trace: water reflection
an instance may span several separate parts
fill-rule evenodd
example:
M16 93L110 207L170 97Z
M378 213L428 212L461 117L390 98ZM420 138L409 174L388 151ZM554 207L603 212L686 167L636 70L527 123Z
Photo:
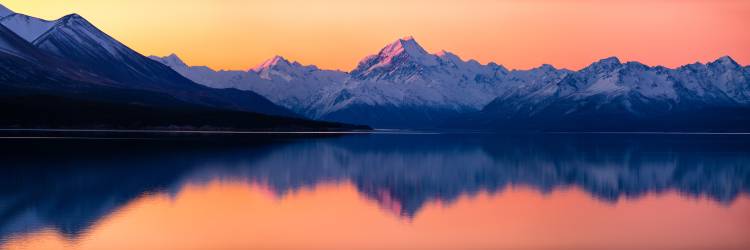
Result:
M196 141L146 140L124 141L8 140L0 142L3 173L0 177L0 239L51 228L69 238L76 238L102 218L144 194L165 193L174 196L187 185L223 181L243 182L266 187L278 197L323 184L351 183L359 194L398 216L408 220L421 212L427 202L439 202L448 206L456 200L481 193L502 193L504 189L521 186L545 193L568 188L578 188L603 203L616 203L626 199L638 199L650 194L676 192L684 197L705 198L728 207L740 196L750 194L750 146L745 143L750 137L737 135L495 135L477 134L473 135L363 135L310 139L248 139L240 144L204 140Z

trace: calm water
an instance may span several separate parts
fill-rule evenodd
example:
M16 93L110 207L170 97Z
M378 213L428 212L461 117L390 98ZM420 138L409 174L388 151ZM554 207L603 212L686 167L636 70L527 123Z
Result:
M237 141L225 138L96 140L45 139L0 139L0 249L750 249L750 136L744 135L496 135L484 134L438 135L433 134L391 135L379 134L308 138L281 136L245 136Z

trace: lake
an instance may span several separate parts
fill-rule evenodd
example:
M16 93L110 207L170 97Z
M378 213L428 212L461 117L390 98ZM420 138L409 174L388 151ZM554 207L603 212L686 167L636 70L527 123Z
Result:
M30 137L7 136L0 140L0 249L750 249L750 134L483 134L395 133L391 134L247 135L153 137L146 135L75 138L54 136Z

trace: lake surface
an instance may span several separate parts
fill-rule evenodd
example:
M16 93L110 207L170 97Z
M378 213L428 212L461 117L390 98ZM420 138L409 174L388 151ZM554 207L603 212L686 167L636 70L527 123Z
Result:
M750 135L622 134L549 134L521 135L475 134L358 134L317 136L254 135L188 138L118 138L100 139L42 138L0 138L0 249L750 249Z

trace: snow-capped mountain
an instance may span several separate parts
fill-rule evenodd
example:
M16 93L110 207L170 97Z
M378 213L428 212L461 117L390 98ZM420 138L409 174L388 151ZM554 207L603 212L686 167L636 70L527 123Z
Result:
M369 56L364 59L359 63L358 67L351 72L354 78L362 80L370 80L393 79L408 80L423 76L430 67L438 66L440 64L436 55L430 54L415 41L413 37L405 37L394 42L383 48L378 54Z
M168 95L181 101L197 105L285 116L296 116L293 112L274 104L265 98L251 91L242 91L234 89L216 89L197 84L171 69L140 54L103 32L79 15L71 14L54 21L47 21L15 13L2 6L2 11L5 15L0 19L1 23L22 39L27 48L34 48L28 52L19 51L11 46L0 45L0 50L24 58L30 59L30 53L41 53L45 55L34 57L45 59L45 62L36 62L40 68L59 69L65 73L53 73L59 76L70 79L79 78L87 78L86 82L124 89L154 92ZM10 74L27 68L19 68L20 64L8 64Z
M205 67L189 67L175 57L156 58L191 79L208 86L217 87L232 87L256 91L275 102L309 118L334 121L363 123L382 128L433 128L437 127L545 129L557 127L566 130L581 129L612 128L618 130L648 124L649 129L668 129L676 123L687 130L693 127L705 128L750 126L750 118L745 118L750 104L750 77L748 67L743 67L727 56L707 64L696 63L674 69L658 66L652 67L636 62L623 63L616 57L602 59L579 71L560 69L547 65L527 70L509 70L495 63L481 64L473 60L466 61L449 52L429 53L410 36L387 45L376 54L363 59L355 69L349 73L324 70L275 57L248 71L215 71ZM689 120L689 115L702 117L700 125Z
M236 88L240 87L234 83L246 77L242 71L215 71L208 67L202 66L189 66L179 58L176 54L172 54L164 57L149 56L150 59L157 61L171 68L185 77L203 85L214 88ZM251 80L260 80L256 77Z
M346 72L331 70L323 70L311 65L303 65L298 62L291 62L280 56L276 56L251 69L247 74L255 74L262 80L253 85L250 89L267 97L279 105L289 108L301 114L306 115L315 120L320 117L311 116L313 104L321 99L324 94L334 91L339 88L350 78Z
M0 53L6 54L10 56L28 59L32 59L31 56L27 52L30 46L23 46L27 44L25 44L21 41L19 41L19 37L14 33L8 29L4 26L0 25Z
M216 71L204 66L188 66L175 54L164 57L151 56L150 58L166 65L188 78L203 85L215 88L233 88L252 91L260 94L277 104L292 110L300 114L307 114L312 104L320 99L321 95L342 84L348 79L347 73L339 71L321 70L314 66L305 66L297 62L291 62L284 58L279 56L274 57L247 71Z
M174 80L178 80L174 75L170 75L171 70L165 71L159 64L155 64L95 27L84 18L75 14L71 14L58 19L50 29L34 41L34 45L46 51L82 64L103 74L109 78L128 83L129 86L150 87L158 88L162 86L148 86L156 82L163 82L163 84L175 84Z
M43 59L42 53L32 45L6 27L0 24L0 81L16 84L26 81L30 81L44 79L52 79L55 77L49 77L48 70L36 63Z
M650 67L637 62L622 63L618 58L613 57L601 60L577 72L573 72L560 81L551 83L528 92L504 95L499 97L485 108L473 121L491 127L503 127L549 129L592 129L596 130L607 129L660 129L681 128L687 130L694 126L705 128L741 128L750 124L747 116L750 106L750 73L729 57L724 57L707 64L696 63L672 69L659 66Z
M508 70L496 64L482 65L475 61L463 61L457 56L449 52L443 51L437 54L428 54L411 36L396 41L382 49L378 54L365 58L351 73L353 79L360 81L363 89L380 89L387 85L389 90L379 90L380 96L370 95L364 91L362 97L355 97L351 99L355 101L360 98L362 102L372 104L388 104L396 106L435 107L459 111L480 109L510 86L501 80L509 74Z
M318 69L314 66L304 66L277 56L248 71L216 71L203 67L189 67L174 57L152 58L165 64L198 83L213 87L231 87L255 91L275 102L310 118L346 122L357 122L383 127L433 127L445 120L466 113L476 112L497 97L518 86L543 85L560 79L569 72L546 66L526 71L510 71L499 65L492 63L484 65L473 60L465 61L450 52L443 51L431 55L410 36L396 41L386 46L377 54L366 58L350 73Z
M37 90L59 88L65 86L77 86L70 89L80 88L82 83L84 85L93 83L102 84L111 84L111 80L98 78L97 75L84 69L77 68L74 63L58 58L36 47L0 23L0 68L0 87L7 88L11 86L15 88L32 88Z
M561 79L569 71L546 67L523 71L510 71L502 66L492 63L484 65L473 60L465 61L456 55L445 51L434 54L430 54L411 37L406 37L389 44L378 53L362 60L357 68L351 72L351 80L344 84L340 90L327 93L313 108L315 117L337 121L355 120L366 121L379 127L414 128L425 128L436 127L448 120L467 113L477 112L498 96L520 86L543 84Z
M0 24L4 25L13 31L24 39L29 42L33 42L37 38L54 26L56 22L52 21L45 20L33 17L18 13L14 13L0 18Z

